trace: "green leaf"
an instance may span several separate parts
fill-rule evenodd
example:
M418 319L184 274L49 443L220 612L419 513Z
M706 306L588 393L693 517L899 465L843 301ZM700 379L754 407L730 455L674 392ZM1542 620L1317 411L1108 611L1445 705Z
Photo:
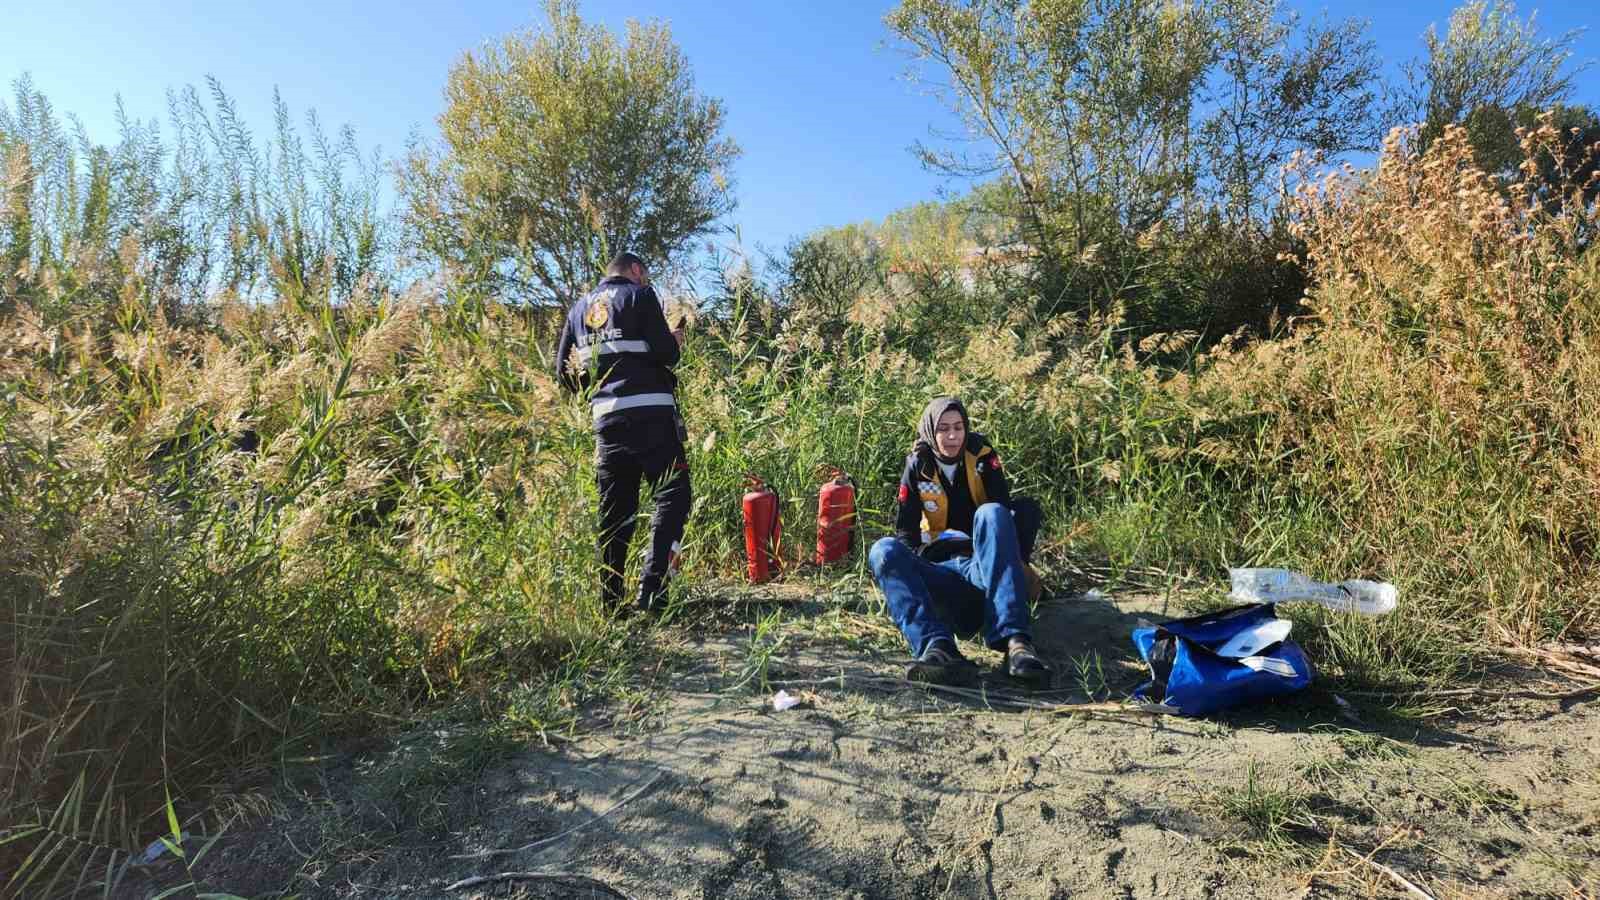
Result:
M172 838L170 842L163 836L162 841L180 858L184 855L181 846L183 836L170 793L170 790L164 789L166 799L165 804L165 810L168 824Z

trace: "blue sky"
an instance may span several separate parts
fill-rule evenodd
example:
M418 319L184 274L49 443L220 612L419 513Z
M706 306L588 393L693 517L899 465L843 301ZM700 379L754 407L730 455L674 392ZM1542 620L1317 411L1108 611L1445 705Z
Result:
M0 15L0 78L8 82L27 71L61 111L79 114L95 140L114 139L113 97L120 93L131 115L164 118L166 89L218 77L256 130L268 128L274 85L297 114L314 105L325 124L350 123L364 146L399 155L410 132L432 136L447 71L462 52L539 21L541 3L473 0L452 3L315 0L241 0L226 3L77 0L50 4L10 0ZM746 244L778 249L788 238L822 227L879 218L900 207L961 187L923 171L906 149L933 127L952 128L955 122L941 106L902 78L908 59L893 46L880 18L893 4L861 0L726 2L585 0L583 16L619 29L629 17L667 19L694 68L699 89L726 101L729 133L745 150L736 170L740 207L734 218ZM1409 3L1358 1L1320 5L1290 2L1304 13L1368 19L1384 59L1394 63L1414 55L1430 21L1443 25L1454 3L1425 0ZM1533 11L1547 34L1600 24L1600 16L1588 2L1519 5ZM1600 70L1590 69L1579 80L1578 100L1600 104ZM1600 32L1590 30L1578 43L1580 57L1600 57Z

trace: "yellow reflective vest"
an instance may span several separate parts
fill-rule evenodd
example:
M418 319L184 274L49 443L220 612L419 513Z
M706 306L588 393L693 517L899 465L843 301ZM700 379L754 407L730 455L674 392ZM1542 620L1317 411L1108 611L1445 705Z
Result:
M949 499L941 483L936 461L934 471L924 470L918 473L918 487L923 511L921 523L922 539L925 544L946 529L949 513ZM969 449L963 451L961 463L975 508L987 503L987 495L978 467L979 461L993 453L992 446L982 445L976 452Z

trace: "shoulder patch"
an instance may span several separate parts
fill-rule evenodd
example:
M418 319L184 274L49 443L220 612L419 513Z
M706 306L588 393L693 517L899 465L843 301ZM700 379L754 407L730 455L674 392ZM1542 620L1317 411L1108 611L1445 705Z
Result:
M909 486L903 483L899 485L897 502L904 503L908 501L910 494Z
M991 453L988 458L989 462L989 467L991 471L1000 471L1002 468L1002 464L1000 456L996 453Z

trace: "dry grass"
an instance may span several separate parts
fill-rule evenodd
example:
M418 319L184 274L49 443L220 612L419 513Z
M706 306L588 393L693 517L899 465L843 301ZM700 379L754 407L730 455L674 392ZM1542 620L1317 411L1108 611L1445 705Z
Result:
M1600 336L1600 262L1590 248L1600 222L1594 203L1595 176L1559 169L1541 179L1539 161L1572 157L1549 122L1525 135L1524 181L1508 184L1475 168L1464 133L1454 129L1419 155L1404 130L1391 134L1377 171L1368 178L1337 174L1303 184L1295 206L1314 281L1309 301L1317 316L1290 340L1257 346L1219 365L1213 377L1269 418L1261 452L1283 459L1282 476L1296 489L1319 496L1327 512L1327 546L1319 560L1328 571L1376 571L1401 582L1408 615L1432 620L1463 643L1522 642L1593 631L1600 622L1595 562L1600 481Z

